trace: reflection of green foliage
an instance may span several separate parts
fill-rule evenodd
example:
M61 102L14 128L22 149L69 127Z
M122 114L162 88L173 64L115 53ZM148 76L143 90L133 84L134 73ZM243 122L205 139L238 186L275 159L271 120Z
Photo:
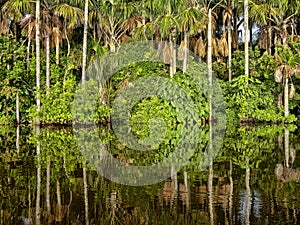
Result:
M75 171L79 164L81 165L84 161L78 148L76 143L75 138L72 133L71 129L58 129L60 130L52 129L42 129L39 135L33 136L30 140L31 143L35 143L40 140L41 155L41 159L42 167L45 168L48 160L56 164L55 169L57 176L61 176L61 171L65 171L66 174L70 174Z
M239 128L234 132L229 132L227 136L224 140L224 149L219 153L222 154L218 157L224 158L227 154L228 158L232 158L233 162L238 165L242 168L258 168L260 163L269 161L265 156L266 152L271 154L275 153L277 140L278 135L282 133L284 129L284 126L257 126L259 127L247 128ZM288 126L291 131L296 128L293 126Z

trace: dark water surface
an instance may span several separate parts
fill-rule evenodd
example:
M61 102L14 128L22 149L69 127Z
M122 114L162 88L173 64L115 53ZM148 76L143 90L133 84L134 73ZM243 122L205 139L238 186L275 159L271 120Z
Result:
M200 170L197 165L198 160L197 151L191 160L190 165L185 167L173 177L157 184L135 187L117 184L101 176L84 160L74 138L72 128L41 128L38 132L35 128L27 126L17 127L0 126L0 225L15 224L153 224L300 224L300 146L298 130L292 126L288 127L268 126L236 128L229 129L223 142L223 146L214 160L206 170ZM103 138L106 148L120 161L125 165L149 163L161 160L166 156L167 146L163 145L153 156L148 156L154 152L138 154L130 152L124 145L113 139L113 135L109 133L104 134L99 131L99 135ZM208 131L203 127L202 137L203 145L198 146L205 146L209 137Z

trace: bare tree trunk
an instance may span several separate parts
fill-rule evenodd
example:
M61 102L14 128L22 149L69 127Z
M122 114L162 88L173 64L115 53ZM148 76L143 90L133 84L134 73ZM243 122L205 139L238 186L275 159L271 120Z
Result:
M288 78L284 78L285 80L284 95L284 116L287 117L289 116L289 91L288 82Z
M249 25L248 4L248 0L244 0L244 43L245 61L245 74L248 78L249 76L249 42L248 44L249 36Z
M56 36L56 65L59 65L60 59L60 52L59 54L60 50L59 35L58 33ZM57 32L59 32L59 30L57 27Z
M209 9L208 18L209 19L208 24L208 48L207 57L208 75L209 84L210 88L208 89L213 90L211 89L212 85L212 11L213 10ZM209 116L210 130L210 135L212 135L212 123L211 125L212 119L212 97L210 92L209 96L210 112Z
M174 75L176 72L176 46L177 45L173 44L173 36L170 32L169 38L169 42L170 54L170 78L172 79Z
M40 0L36 0L36 95L37 113L41 112L40 111L40 104L41 106L40 99ZM37 119L36 117L36 124L40 124L40 122L39 115Z
M184 54L183 69L183 73L186 73L188 60L189 54L189 35L187 31L185 31L184 34Z
M83 44L83 54L82 71L82 84L84 84L86 78L86 74L87 58L87 42L88 24L88 10L89 12L88 5L89 4L88 0L85 0L84 20L84 27Z
M232 79L232 67L231 69L232 65L232 40L231 23L231 16L230 14L227 21L228 33L228 54L229 52L228 57L228 63L229 79L229 83Z
M50 89L50 38L48 34L46 37L46 93L48 96Z

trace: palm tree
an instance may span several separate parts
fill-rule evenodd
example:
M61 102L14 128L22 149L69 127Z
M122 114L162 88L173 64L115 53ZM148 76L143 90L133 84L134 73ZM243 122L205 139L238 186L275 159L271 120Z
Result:
M177 20L180 27L181 32L185 33L184 34L183 46L184 52L183 72L185 73L187 68L188 53L189 43L189 36L199 32L205 29L206 27L206 16L203 12L198 9L194 7L189 7L181 12L181 13L177 15Z
M276 15L279 9L275 7L275 3L274 0L265 0L261 1L255 0L256 1L253 0L249 2L249 15L255 22L257 24L261 27L259 42L260 48L265 49L267 50L268 54L271 54L271 49L273 44L272 41L272 26L271 15Z
M173 76L176 72L176 48L175 50L173 44L176 40L176 32L178 27L178 23L176 19L175 15L168 13L169 14L164 14L160 16L156 19L155 23L162 39L168 38L170 43L166 44L165 44L163 52L164 58L165 63L169 63L170 65L170 77L173 78Z
M227 20L227 42L228 54L226 53L222 54L225 56L228 56L228 75L229 83L232 79L232 41L233 43L232 34L232 21L234 4L234 0L225 0L224 3L226 4L221 4L221 6L224 10L223 11L223 39L226 40L226 35L225 30L226 30L225 26Z
M289 93L289 81L293 75L297 75L299 73L300 55L298 54L298 50L300 46L300 44L292 42L288 43L288 42L283 45L278 45L276 49L276 56L275 54L276 59L279 64L275 72L275 76L280 77L280 79L276 81L281 81L283 77L284 85L284 116L287 117L289 116L289 97L293 97L295 91L294 86L292 83L291 89L291 93Z
M26 14L31 13L32 9L33 11L32 5L32 1L28 0L8 0L10 1L6 1L2 8L2 15L4 18L2 19L7 20L8 18L11 22L9 23L13 23L13 33L15 37L16 40L17 38L18 32L17 27L18 29L18 24L24 16Z

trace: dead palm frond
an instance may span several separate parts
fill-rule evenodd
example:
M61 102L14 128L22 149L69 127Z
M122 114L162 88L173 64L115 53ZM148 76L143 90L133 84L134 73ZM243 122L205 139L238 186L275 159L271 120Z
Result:
M228 46L227 37L226 33L223 33L223 35L221 39L219 40L218 45L218 51L222 56L227 57L229 55L229 51Z
M197 41L195 47L194 52L202 58L205 58L207 53L206 50L207 44L205 43L204 42L201 36Z
M184 60L184 57L186 44L184 40L182 40L178 49L178 60L180 61Z

